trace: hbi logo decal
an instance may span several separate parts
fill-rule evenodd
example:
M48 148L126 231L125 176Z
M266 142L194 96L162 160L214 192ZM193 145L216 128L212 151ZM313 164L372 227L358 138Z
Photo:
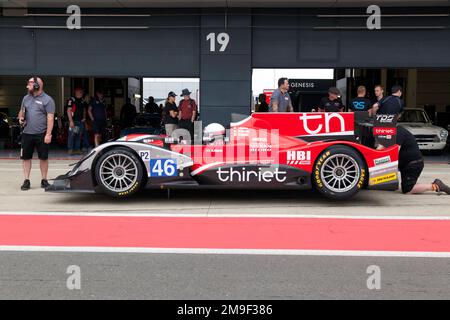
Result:
M307 165L311 164L311 151L287 151L287 164L290 165Z

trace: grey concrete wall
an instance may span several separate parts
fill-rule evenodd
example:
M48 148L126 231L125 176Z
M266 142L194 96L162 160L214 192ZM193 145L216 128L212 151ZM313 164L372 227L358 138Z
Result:
M199 17L194 15L171 17L160 16L148 18L125 18L115 19L102 17L82 19L82 26L96 26L149 27L145 30L89 30L45 29L25 29L21 26L31 25L64 27L66 23L64 18L20 18L0 17L0 74L7 75L27 74L84 76L88 75L103 76L163 76L170 77L199 76L199 47L198 43L199 33Z
M253 67L257 68L272 67L288 68L300 67L304 68L313 67L341 68L358 67L362 68L445 67L450 67L450 21L448 17L418 17L410 18L398 17L381 19L381 30L370 31L366 29L366 18L327 18L318 16L322 14L365 14L364 8L359 9L333 10L295 9L291 10L283 9L275 10L261 9L253 11L253 40L252 57ZM382 8L382 13L411 14L439 13L444 14L450 12L448 7L442 8L414 9L410 8L392 9L386 10ZM342 28L360 28L363 29L342 29Z
M230 9L226 17L224 9L187 9L157 10L154 16L147 18L121 18L117 21L109 18L88 18L83 21L84 25L99 26L105 25L146 26L148 30L41 30L23 29L22 25L65 25L65 18L24 18L0 17L0 75L32 75L103 76L200 77L202 119L206 122L216 121L227 124L231 112L246 113L250 112L251 94L251 68L286 68L307 67L346 68L350 67L399 68L437 68L450 67L450 22L448 18L429 18L425 17L382 19L382 27L396 27L401 29L384 29L380 31L330 29L326 31L322 28L365 27L365 18L322 18L318 14L364 14L364 8L328 9L285 9ZM230 36L230 43L224 52L211 52L206 37L211 32L227 32ZM382 13L449 13L449 7L429 8L391 8ZM425 29L421 27L444 27L437 29ZM149 12L144 9L133 13Z
M231 15L227 17L220 11L216 16L215 11L204 10L201 22L201 37L200 76L201 80L200 89L202 109L201 114L202 119L205 123L218 122L227 125L230 121L230 112L247 114L250 112L251 92L251 20L250 11L246 10L240 11L238 15ZM211 52L210 42L205 39L211 33L219 34L223 32L227 33L231 39L224 51L220 51L221 46L216 42L215 51Z

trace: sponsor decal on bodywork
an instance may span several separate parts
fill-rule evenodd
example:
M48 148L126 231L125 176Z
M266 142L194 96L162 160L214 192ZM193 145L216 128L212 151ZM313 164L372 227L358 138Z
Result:
M374 128L374 136L383 136L390 137L394 135L396 135L396 128Z
M389 156L384 156L386 157L379 158L374 160L374 165L377 166L388 163L392 162L391 161L391 157Z
M393 181L397 180L397 174L395 171L394 173L390 173L388 174L375 177L371 178L370 181L370 185L376 185Z
M387 124L391 124L395 122L395 115L376 115L376 121L380 123Z
M337 113L320 113L314 114L306 113L302 113L299 118L302 124L303 129L307 135L328 135L332 134L347 135L354 135L353 123L345 120L343 114Z
M272 151L272 146L267 137L255 137L251 139L249 148L251 152L268 152Z
M299 150L297 151L287 151L287 162L285 162L289 165L310 165L311 163L311 151L305 151Z
M138 152L140 158L145 162L145 161L149 161L150 159L150 150L143 150Z
M370 176L369 183L370 187L371 186L380 184L394 181L398 179L397 170L398 172L398 161L391 162L392 160L391 156L387 156L373 160L375 165L369 169Z
M273 182L277 182L281 183L286 181L287 177L286 178L287 171L282 171L277 167L273 168L269 168L247 169L244 167L240 168L236 168L231 167L227 168L219 167L217 171L217 176L220 181L225 182L266 182L268 183Z
M177 161L176 159L172 159L168 158L170 159L151 159L150 162L150 169L149 176L152 177L168 177L177 176L178 174L177 165Z

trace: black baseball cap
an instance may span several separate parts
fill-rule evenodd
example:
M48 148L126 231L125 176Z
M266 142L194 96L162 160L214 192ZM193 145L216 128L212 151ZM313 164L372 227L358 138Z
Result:
M174 99L177 95L172 91L171 90L168 94L168 97L174 97Z

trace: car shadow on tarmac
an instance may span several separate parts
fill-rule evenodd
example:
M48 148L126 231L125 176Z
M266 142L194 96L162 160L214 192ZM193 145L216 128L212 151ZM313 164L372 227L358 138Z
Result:
M259 206L300 206L305 205L312 206L333 207L340 206L344 207L349 206L376 206L384 204L383 197L375 197L368 195L368 191L364 190L348 200L335 200L326 198L319 193L314 191L282 190L179 190L145 190L133 196L125 198L114 198L101 194L71 194L54 201L70 205L82 204L86 205L93 204L102 204L109 205L116 204L120 205L129 204L132 211L132 205L151 204L177 204L198 206L202 204L219 203L223 206L235 207L240 204L248 207L252 205Z

